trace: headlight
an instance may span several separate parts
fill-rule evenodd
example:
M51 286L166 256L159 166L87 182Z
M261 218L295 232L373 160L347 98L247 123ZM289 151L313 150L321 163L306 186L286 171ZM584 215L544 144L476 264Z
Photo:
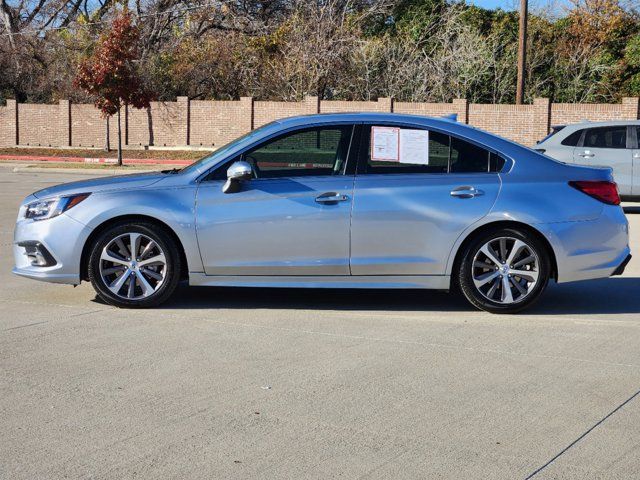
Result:
M25 214L25 218L29 218L35 220L42 220L52 218L61 214L86 199L91 193L84 193L73 195L60 197L49 200L43 200L30 203L26 207Z

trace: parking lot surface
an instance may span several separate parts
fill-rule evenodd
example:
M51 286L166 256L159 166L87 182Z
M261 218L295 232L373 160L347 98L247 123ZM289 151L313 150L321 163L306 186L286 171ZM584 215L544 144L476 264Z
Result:
M367 478L538 479L639 479L640 472L640 214L629 214L633 259L623 277L564 285L552 284L536 307L518 316L501 316L475 311L459 296L436 292L408 291L320 291L181 287L171 302L156 310L119 310L98 302L89 283L76 288L26 280L12 275L12 232L18 205L26 195L45 186L84 177L62 173L16 173L0 166L0 479L90 478L94 479Z

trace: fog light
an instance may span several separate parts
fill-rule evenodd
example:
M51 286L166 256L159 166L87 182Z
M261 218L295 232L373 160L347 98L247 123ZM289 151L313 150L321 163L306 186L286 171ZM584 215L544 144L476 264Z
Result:
M37 266L44 267L56 265L57 263L51 254L40 242L34 241L20 242L18 246L22 247L26 250L24 253L30 261L32 266Z

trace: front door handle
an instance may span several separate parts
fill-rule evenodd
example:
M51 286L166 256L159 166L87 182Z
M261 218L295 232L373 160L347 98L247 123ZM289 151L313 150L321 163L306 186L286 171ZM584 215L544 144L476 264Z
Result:
M329 204L346 201L350 198L346 195L335 192L327 192L322 194L315 198L315 202L323 204Z
M471 186L462 186L456 188L450 192L451 197L464 198L471 198L485 194L483 191Z
M640 153L637 153L633 155L633 158L636 159L640 159Z
M588 158L593 157L596 155L588 150L583 151L585 152L579 154L579 156L583 157L584 158Z

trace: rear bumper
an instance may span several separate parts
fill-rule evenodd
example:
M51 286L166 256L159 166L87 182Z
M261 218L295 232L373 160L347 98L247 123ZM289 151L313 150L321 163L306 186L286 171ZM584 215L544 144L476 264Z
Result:
M555 252L558 270L558 283L609 277L624 269L630 256L628 222L621 207L615 206L605 206L599 218L588 221L564 222L546 224L540 228L549 240Z

